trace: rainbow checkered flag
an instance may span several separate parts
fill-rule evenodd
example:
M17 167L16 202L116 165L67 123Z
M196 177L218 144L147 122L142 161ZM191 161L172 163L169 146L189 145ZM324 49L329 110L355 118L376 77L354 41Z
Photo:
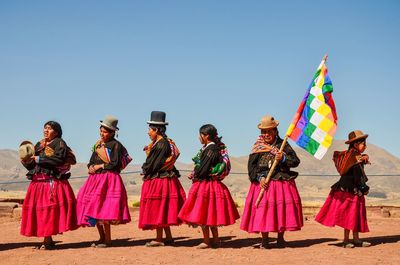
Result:
M337 126L337 117L335 105L332 96L333 86L328 74L327 66L325 65L327 56L325 56L318 68L306 93L290 125L286 134L290 138L299 146L304 149L318 159L322 159L332 142Z

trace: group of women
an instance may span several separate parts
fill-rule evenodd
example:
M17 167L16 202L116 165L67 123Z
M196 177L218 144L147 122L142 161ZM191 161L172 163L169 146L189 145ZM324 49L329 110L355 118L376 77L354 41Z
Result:
M89 175L76 197L68 181L70 166L76 163L74 154L62 138L62 130L60 124L54 121L47 122L44 126L44 138L34 146L28 141L22 142L19 151L22 164L28 169L27 177L31 180L23 205L21 228L21 234L27 236L44 237L43 242L36 248L43 249L52 249L56 246L51 236L86 226L97 227L100 239L92 243L92 247L103 248L112 246L111 225L124 224L131 221L128 205L127 194L120 173L132 160L126 149L116 138L118 130L118 119L112 116L106 116L100 123L100 139L93 145L92 154L88 166ZM149 247L156 247L173 244L174 240L170 227L184 223L194 226L200 226L203 233L203 242L196 247L202 249L217 247L221 244L217 227L231 225L240 217L228 188L221 182L229 173L231 167L226 145L221 140L216 128L210 124L202 125L199 130L199 141L203 146L193 159L194 168L189 177L192 181L192 185L187 196L179 180L180 174L174 165L180 154L177 144L166 135L166 113L159 111L152 111L148 131L150 142L144 149L147 157L142 167L143 182L140 201L139 228L145 230L156 230L156 238L145 245ZM285 247L284 232L300 230L303 225L302 205L295 181L298 174L290 169L299 165L300 161L295 152L288 143L279 151L283 140L279 137L278 128L279 122L266 114L258 125L261 133L252 148L248 163L250 186L241 220L240 228L250 233L261 233L262 240L258 247L263 248L270 248L269 231L278 233L276 247ZM335 164L342 177L339 182L332 186L332 190L316 219L320 223L329 226L339 225L345 229L344 247L369 246L370 244L359 239L358 232L368 232L365 210L365 196L368 192L363 165L369 163L369 158L364 153L366 136L360 131L349 133L349 150L335 153ZM270 179L266 178L274 161L278 163ZM255 203L260 193L264 193L259 206ZM354 241L349 241L349 230L353 231Z

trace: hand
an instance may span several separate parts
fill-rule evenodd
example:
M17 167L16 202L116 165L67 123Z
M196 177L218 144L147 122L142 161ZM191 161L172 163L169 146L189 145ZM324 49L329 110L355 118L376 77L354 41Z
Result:
M95 174L98 169L104 168L104 164L99 164L101 165L92 165L88 168L89 170L89 174Z
M268 183L266 182L266 178L264 177L262 177L260 181L260 187L264 189L267 189L268 187Z
M90 174L94 174L95 172L94 167L92 164L90 167L89 165L88 172Z
M35 161L37 164L39 161L39 156L32 156L32 158L31 159Z
M277 160L279 162L283 159L284 155L285 154L281 151L277 151L275 155L275 160Z
M33 160L34 162L34 156L32 156L32 157L24 159L20 159L20 161L21 163L27 165L25 164L30 164Z
M367 154L363 154L360 159L362 162L362 163L366 164L370 164L369 157Z

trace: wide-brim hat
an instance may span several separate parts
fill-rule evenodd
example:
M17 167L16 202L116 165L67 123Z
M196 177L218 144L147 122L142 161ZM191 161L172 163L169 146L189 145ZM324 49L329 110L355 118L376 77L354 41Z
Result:
M120 129L117 127L118 121L119 120L115 117L111 115L107 115L103 120L100 120L100 125L105 127L109 129L115 131Z
M26 161L24 160L29 160L31 157L35 155L35 148L33 144L29 141L22 141L19 147L19 155L20 159Z
M260 123L258 124L258 128L261 129L270 129L278 127L279 123L279 121L274 119L275 118L269 115L266 115L262 117Z
M168 125L168 122L166 122L166 113L162 111L152 111L151 114L150 121L147 121L147 124L152 125Z
M347 144L349 144L355 141L362 139L366 139L368 136L368 134L364 134L361 130L355 130L351 132L350 132L348 136L348 140L344 143Z

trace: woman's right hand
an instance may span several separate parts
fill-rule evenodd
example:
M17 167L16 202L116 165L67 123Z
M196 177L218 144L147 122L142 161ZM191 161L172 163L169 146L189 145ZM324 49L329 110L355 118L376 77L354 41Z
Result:
M266 182L266 178L264 177L263 176L260 180L260 187L264 189L267 189L268 185L268 182Z

